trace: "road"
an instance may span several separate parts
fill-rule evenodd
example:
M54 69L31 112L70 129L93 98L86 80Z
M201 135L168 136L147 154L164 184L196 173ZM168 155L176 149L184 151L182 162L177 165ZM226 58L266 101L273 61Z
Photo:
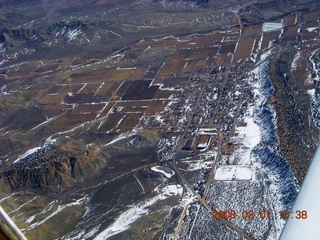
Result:
M196 201L191 201L193 202L190 202L186 205L185 206L182 213L177 226L175 230L174 239L175 240L177 239L179 231L180 231L183 220L185 216L186 212L191 204L195 202Z
M240 29L240 34L242 32L243 28L243 27L240 16L239 17L238 13L235 13L236 16L238 20Z

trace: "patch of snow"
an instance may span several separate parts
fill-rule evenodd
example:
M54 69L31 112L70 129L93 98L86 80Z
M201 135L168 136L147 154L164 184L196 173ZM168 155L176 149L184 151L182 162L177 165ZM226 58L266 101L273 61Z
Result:
M0 204L7 200L8 199L9 199L13 196L19 193L16 193L18 192L11 194L6 197L5 197L1 199L0 200Z
M261 51L261 50L263 39L263 33L262 33L258 43L258 47L256 51L256 53L262 52Z
M126 113L118 122L114 129L117 129L118 127L126 116L128 115Z
M197 148L202 148L200 149L205 148L206 148L208 144L206 143L199 143L197 146Z
M124 139L128 138L137 133L133 131L129 132L126 132L119 135L114 139L108 143L104 145L107 146L113 144L116 142L121 140Z
M121 35L114 32L110 30L107 31L111 33L114 35L120 37L118 38L122 38L122 36Z
M28 201L19 206L20 207L16 209L11 211L10 214L14 213L14 212L18 211L23 207L34 201L34 200L38 198L38 196L35 196L35 197Z
M175 91L181 91L184 90L179 88L173 87L164 87L164 84L161 84L159 88L160 90Z
M236 161L237 164L247 165L251 163L251 153L253 148L260 142L261 134L260 127L254 122L253 117L253 108L252 108L248 110L247 114L248 114L243 120L246 124L246 126L236 127L235 131L238 136L237 137L232 139L232 141L238 145L235 149L235 151L230 157L230 159Z
M6 85L5 85L1 87L0 90L0 96L3 95L8 95L11 93L7 92L4 91L6 87ZM0 64L1 66L1 62Z
M16 163L18 162L22 159L32 154L37 152L41 149L43 148L41 147L37 147L30 149L26 152L23 154L12 163Z
M254 53L255 52L253 52L255 47L256 41L256 39L254 39L254 41L252 45L252 50L251 48L250 56L252 56L253 55L254 57ZM255 63L255 56L253 60L254 60Z
M163 195L170 197L168 196L179 195L181 197L183 193L183 189L181 185L171 184L172 185L168 185L161 189L162 194L165 194Z
M29 230L30 230L40 225L56 215L60 212L64 210L65 208L75 206L73 205L78 205L82 203L85 199L86 198L82 198L75 201L65 205L58 205L57 209L44 219L38 222L33 223L28 229ZM27 221L28 223L33 221L34 220L34 216L31 216Z
M158 122L163 123L164 119L163 120L160 114L158 115L156 115L155 120L156 121Z
M73 30L69 29L67 35L68 39L68 43L69 42L73 40L76 39L77 36L82 33L81 29L78 28Z
M189 188L188 187L186 192L184 192L184 193L180 203L180 206L183 207L186 205L191 203L195 201L196 199L197 201L197 198Z
M251 168L247 166L243 166L233 165L231 166L222 166L217 168L215 175L215 180L252 180L253 176L253 174Z
M292 62L291 67L291 71L292 71L296 70L298 66L298 62L301 57L301 51L298 51L295 56Z
M192 171L204 169L211 169L212 167L212 161L206 161L199 160L195 161L191 161L193 162L185 161L183 162L188 162L187 172L188 171Z
M143 192L145 192L145 190L142 184L136 175L134 174L135 179L136 179L140 186Z
M165 199L169 197L177 194L182 195L182 187L179 185L170 185L160 189L155 190L160 192L160 194L156 196L140 202L136 204L132 207L124 212L107 228L97 235L94 239L97 240L104 240L109 238L128 229L131 225L133 223L137 220L143 215L148 213L148 208L157 202Z
M26 220L26 223L30 224L30 223L34 221L35 217L34 215L30 217Z
M43 122L39 124L30 130L31 131L32 131L38 128L39 127L44 125L58 118L59 117L61 116L59 115L51 118L50 118Z
M309 27L311 28L307 28L305 29L309 32L313 32L317 30L319 28L317 27Z
M312 68L311 71L315 73L316 76L312 78L310 75L307 80L309 84L312 84L311 79L315 80L316 81L320 81L320 75L319 77L320 73L319 73L320 68L317 67L317 64L313 58L314 54L318 51L320 50L318 49L317 49L313 51L310 55L308 59L308 60L311 64Z
M246 138L246 146L247 146L251 149L255 146L260 142L261 133L260 131L260 127L254 122L253 118L249 117L247 118L244 119L244 120L247 124L246 128L245 126Z
M241 92L237 90L237 91L233 94L237 96L241 94Z
M164 168L161 166L157 166L153 167L150 169L156 172L159 172L166 176L168 178L172 177L174 174L174 173L170 168L164 167L167 169L171 171L171 173L168 173L164 170L160 168Z
M283 24L281 23L266 22L263 24L262 31L265 32L270 32L279 30L283 28Z
M86 82L79 90L77 93L80 93L88 84ZM69 94L68 93L68 95L69 95ZM71 94L71 96L72 96L72 95Z
M218 132L217 128L199 128L198 133L200 135L216 135Z
M57 139L53 139L51 135L50 137L45 140L43 144L43 147L48 147L46 146L51 145L57 141Z
M307 92L311 97L312 98L316 97L315 96L315 89L310 89L312 90L307 90Z
M99 230L99 226L97 226L83 236L83 239L87 239L90 238L96 234ZM74 238L77 239L81 239L79 238Z

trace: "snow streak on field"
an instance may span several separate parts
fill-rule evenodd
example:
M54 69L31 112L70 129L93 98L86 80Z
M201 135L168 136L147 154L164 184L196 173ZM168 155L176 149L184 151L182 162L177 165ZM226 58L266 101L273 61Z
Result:
M296 70L299 65L299 61L301 57L301 51L298 51L295 56L292 62L291 68L291 72L292 71Z
M121 214L108 228L104 230L93 239L98 240L103 240L115 235L126 230L130 227L132 223L139 219L142 215L148 213L148 208L157 202L165 199L171 196L176 195L182 195L182 187L179 185L168 185L159 190L158 188L155 190L160 192L160 194L156 196L136 204Z
M63 211L67 208L76 205L82 204L85 199L86 198L82 198L68 204L58 204L58 202L57 200L50 203L44 210L39 213L32 216L28 218L26 222L29 224L31 224L28 228L28 230L30 230L44 223L48 220L52 218L59 213ZM50 212L55 206L56 210L51 213L42 220L40 221L34 222L35 220L38 215L44 215Z
M271 22L267 22L265 23L264 23L262 28L263 32L270 32L274 31L281 30L283 27L282 23L275 23Z

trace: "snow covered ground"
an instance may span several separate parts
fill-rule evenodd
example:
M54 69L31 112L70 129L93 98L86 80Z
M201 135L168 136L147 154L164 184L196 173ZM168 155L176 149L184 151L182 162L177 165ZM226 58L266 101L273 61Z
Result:
M266 199L268 203L269 207L273 214L272 223L274 230L269 235L269 239L278 239L281 231L284 225L284 220L279 218L278 213L281 210L286 209L290 209L296 196L298 190L298 186L287 162L283 157L279 148L279 140L276 134L276 113L272 106L265 104L266 100L273 94L273 88L269 79L268 68L268 58L272 54L271 50L261 55L261 63L253 70L257 81L254 85L257 102L255 103L253 116L261 131L260 143L252 149L253 165L259 177L260 181L267 182L267 184L264 184Z
M212 161L194 160L196 161L185 161L183 162L188 163L188 166L186 170L189 171L193 171L203 169L211 169L212 167Z
M229 165L231 166L224 166L218 167L218 168L215 174L215 180L251 180L253 177L253 173L249 166L239 166L237 165L233 166Z
M169 168L161 166L157 166L153 167L150 169L156 172L159 172L166 176L168 178L172 177L174 174L174 172Z
M253 108L252 108L250 109L249 109L245 118L244 119L245 124L246 122L246 127L240 127L238 126L235 131L238 136L233 139L234 142L240 146L235 149L236 150L234 154L230 156L230 159L232 159L234 164L249 165L251 162L251 152L254 147L260 142L261 134L260 127L254 122L253 117Z
M13 163L17 163L22 160L34 154L35 154L41 150L45 150L46 148L47 147L51 145L55 142L56 142L56 139L53 139L51 135L50 137L45 140L41 146L35 147L28 150L23 154L16 159Z
M26 158L28 156L37 152L41 149L43 148L41 147L37 147L30 149L23 154L12 163L16 163L18 162L22 159Z
M262 28L263 32L270 32L280 30L283 28L283 24L282 23L266 22L264 23Z
M315 76L313 77L309 76L308 78L311 83L312 83L311 79L315 81L320 81L320 68L319 63L316 59L315 54L320 50L318 49L317 49L313 51L310 55L308 59L309 62L312 68L311 67L311 72L314 73Z

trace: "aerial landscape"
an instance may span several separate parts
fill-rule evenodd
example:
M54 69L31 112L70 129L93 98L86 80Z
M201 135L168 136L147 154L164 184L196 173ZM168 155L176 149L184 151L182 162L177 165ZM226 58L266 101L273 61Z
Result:
M51 0L0 0L0 204L28 239L224 239L278 239L288 217L283 212L291 209L303 182L320 140L320 2L316 0L184 0Z

